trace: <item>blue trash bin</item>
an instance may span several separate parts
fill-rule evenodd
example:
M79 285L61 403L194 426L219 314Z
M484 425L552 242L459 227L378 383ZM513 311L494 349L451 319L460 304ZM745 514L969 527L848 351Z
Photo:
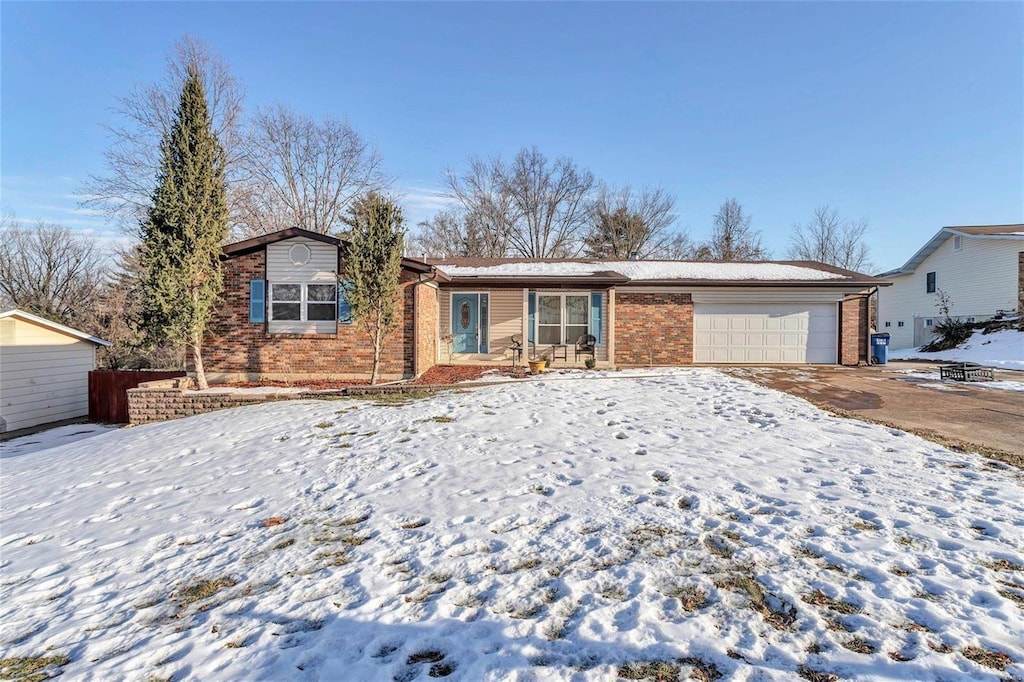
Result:
M890 337L890 333L877 333L871 335L871 346L872 354L876 364L887 365L888 348Z

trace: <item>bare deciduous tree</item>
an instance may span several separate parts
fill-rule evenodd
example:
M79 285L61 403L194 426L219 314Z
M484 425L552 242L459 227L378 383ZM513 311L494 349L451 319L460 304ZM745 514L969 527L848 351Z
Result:
M580 168L570 158L562 157L551 163L536 147L521 149L508 167L498 164L503 179L502 186L514 209L515 223L510 235L510 244L518 255L531 258L564 257L577 255L582 247L582 238L588 219L587 199L596 182L591 171Z
M209 99L214 132L225 150L228 183L235 177L238 157L242 150L240 137L244 92L240 83L234 78L226 61L215 51L198 38L186 36L176 42L168 57L165 75L161 81L136 87L129 95L118 99L115 111L121 118L120 125L105 126L112 139L105 154L106 174L91 177L81 188L86 197L84 204L100 208L111 218L133 233L146 213L161 162L160 143L172 126L181 91L190 67L199 71Z
M628 186L620 190L613 190L602 184L595 199L590 207L590 230L585 239L585 252L588 257L615 259L629 259L666 257L669 251L678 251L681 244L680 239L687 239L683 233L671 234L669 229L675 220L674 208L675 198L663 189L643 187L639 192L634 192Z
M506 256L510 248L511 235L516 223L516 210L508 191L504 168L500 159L495 157L487 161L474 157L469 159L467 171L461 176L451 169L446 170L444 182L449 197L458 203L459 208L448 212L451 218L457 216L457 223L448 222L448 228L458 227L459 240L455 249L449 249L452 255L457 254L467 256L492 257ZM430 234L429 227L423 234Z
M412 242L413 253L423 253L436 256L455 257L501 257L507 254L507 233L492 229L481 215L460 209L453 209L440 212L419 224L419 232Z
M762 244L760 232L751 228L751 216L744 213L743 208L734 198L730 198L721 205L719 212L715 215L711 240L697 248L696 258L700 260L725 261L755 261L770 259L770 254Z
M789 257L798 260L811 260L859 272L871 267L869 260L869 249L865 241L868 224L864 218L859 221L842 220L837 210L826 205L816 207L811 222L796 225L790 238Z
M57 322L74 325L84 318L95 301L105 275L104 260L95 240L61 225L39 222L33 227L24 226L14 217L5 217L0 224L0 297L3 307L15 307Z
M240 180L235 183L232 213L235 231L244 236L252 236L295 226L325 234L341 231L345 214L353 199L370 191L379 191L389 184L389 179L382 173L380 156L346 120L327 117L317 120L297 114L281 103L258 111L248 125L243 154L239 158Z

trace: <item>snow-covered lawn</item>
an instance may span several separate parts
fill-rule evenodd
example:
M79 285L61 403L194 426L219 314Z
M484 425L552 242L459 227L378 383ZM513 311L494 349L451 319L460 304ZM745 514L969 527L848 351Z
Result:
M668 670L745 680L833 679L991 679L1024 676L1024 484L1020 471L968 454L957 454L902 432L829 415L800 400L705 368L661 372L591 373L481 388L390 406L352 400L279 402L96 435L77 443L19 454L16 443L4 452L0 553L0 658L50 658L50 668L74 679L332 680L453 679L587 680L648 673L659 660Z
M916 348L892 349L887 356L892 360L928 360L948 362L972 362L986 366L1010 369L1024 370L1024 332L1007 329L985 335L978 330L962 345L954 349L932 353L921 352Z

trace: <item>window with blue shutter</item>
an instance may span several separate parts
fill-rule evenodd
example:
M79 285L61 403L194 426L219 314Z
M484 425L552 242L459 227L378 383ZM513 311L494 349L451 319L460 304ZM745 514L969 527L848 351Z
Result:
M590 334L597 338L596 345L603 345L602 331L603 323L603 296L602 292L591 292L591 307Z
M351 307L348 300L348 293L351 289L351 282L347 280L339 281L338 292L337 291L338 300L338 314L337 318L339 324L352 324L352 320Z
M250 295L249 318L249 323L265 323L266 300L265 295L266 284L264 280L250 280Z
M528 293L528 340L530 344L535 343L535 329L536 307L536 293Z

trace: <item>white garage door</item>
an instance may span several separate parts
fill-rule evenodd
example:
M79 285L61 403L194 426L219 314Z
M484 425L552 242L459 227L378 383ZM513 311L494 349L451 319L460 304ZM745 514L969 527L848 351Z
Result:
M837 320L835 303L806 303L707 303L694 305L694 360L699 363L738 363L742 364L783 363L820 363L833 364L837 362Z

